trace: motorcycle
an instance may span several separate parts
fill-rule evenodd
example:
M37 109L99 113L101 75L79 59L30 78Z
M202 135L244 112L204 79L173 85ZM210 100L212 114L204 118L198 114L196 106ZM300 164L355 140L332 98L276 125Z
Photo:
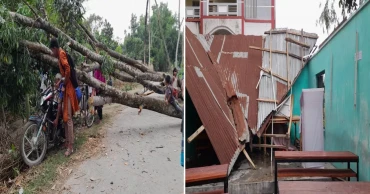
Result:
M45 156L47 149L56 146L60 145L63 139L65 139L64 134L64 128L62 124L62 117L59 118L58 126L54 126L53 122L56 118L58 109L58 96L57 94L58 90L54 90L49 81L48 87L41 93L41 97L39 110L39 114L37 115L30 116L29 121L25 125L23 129L24 133L22 137L21 144L21 155L24 162L29 166L34 166L40 164L43 160Z

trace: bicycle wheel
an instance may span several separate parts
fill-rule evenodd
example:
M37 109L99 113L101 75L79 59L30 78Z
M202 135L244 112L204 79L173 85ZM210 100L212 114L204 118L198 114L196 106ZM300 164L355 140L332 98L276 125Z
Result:
M89 111L87 111L86 114L85 119L85 123L88 128L90 128L93 124L95 119L95 115L93 114Z

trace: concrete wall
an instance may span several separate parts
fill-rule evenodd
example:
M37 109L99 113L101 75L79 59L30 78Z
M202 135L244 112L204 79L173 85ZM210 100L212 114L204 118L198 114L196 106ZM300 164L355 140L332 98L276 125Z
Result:
M189 28L191 32L195 34L199 34L199 22L186 22L186 26Z
M350 151L360 156L360 181L370 181L370 112L369 108L370 100L370 29L369 21L370 15L370 3L366 3L366 5L315 55L303 71L296 82L293 86L294 102L294 114L300 114L299 106L299 99L303 88L316 88L316 75L324 70L325 72L325 132L324 136L325 140L325 150L330 151ZM358 33L358 42L359 51L362 51L362 59L358 61L357 90L357 106L354 108L354 86L355 82L354 73L354 57L356 49L356 30ZM338 167L345 168L346 164L334 164ZM333 69L331 73L331 56L333 56ZM352 165L352 169L356 169L356 165Z
M255 35L259 36L264 35L264 32L270 30L272 26L271 27L271 23L255 23L245 22L244 25L244 34L247 35Z
M217 19L219 18L213 19L207 19L209 18L202 20L204 21L203 26L203 34L211 34L220 29L226 29L229 31L233 34L242 34L242 19Z

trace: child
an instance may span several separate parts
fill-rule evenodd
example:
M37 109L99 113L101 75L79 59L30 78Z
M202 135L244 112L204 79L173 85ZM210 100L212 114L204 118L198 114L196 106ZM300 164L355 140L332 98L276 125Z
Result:
M182 112L180 113L184 112L182 110L176 102L174 97L173 94L173 89L171 80L171 76L167 75L165 79L166 88L165 95L165 100L167 104L171 104L175 109L178 112Z

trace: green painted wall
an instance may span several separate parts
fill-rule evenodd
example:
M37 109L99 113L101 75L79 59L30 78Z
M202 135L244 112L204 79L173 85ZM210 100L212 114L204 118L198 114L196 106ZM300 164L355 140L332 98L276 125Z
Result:
M294 104L293 111L295 115L300 115L300 105L299 101L302 89L307 88L316 88L316 75L322 71L325 70L325 150L332 151L351 151L360 156L360 181L370 181L370 111L369 111L370 97L370 3L367 3L310 61L305 68L293 86ZM354 107L354 100L355 66L354 57L356 49L356 30L358 33L358 42L359 51L362 51L362 59L358 62L357 95L356 97L358 106ZM338 167L345 168L346 164L334 164ZM333 72L331 72L331 56L333 56ZM292 137L294 137L294 129L292 129ZM351 169L357 169L354 164Z

